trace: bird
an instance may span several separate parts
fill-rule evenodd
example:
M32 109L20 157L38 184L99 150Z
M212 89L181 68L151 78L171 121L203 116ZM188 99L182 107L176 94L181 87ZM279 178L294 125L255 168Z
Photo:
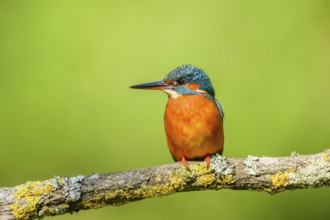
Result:
M181 65L167 74L163 80L159 81L133 85L129 87L135 89L158 90L165 92L168 96L168 100L166 105L164 117L164 123L167 142L168 147L174 161L181 161L186 170L190 170L188 161L201 161L205 160L208 169L210 165L210 156L217 153L222 155L224 146L224 130L223 126L224 112L220 102L215 99L215 92L210 79L203 70L192 65Z

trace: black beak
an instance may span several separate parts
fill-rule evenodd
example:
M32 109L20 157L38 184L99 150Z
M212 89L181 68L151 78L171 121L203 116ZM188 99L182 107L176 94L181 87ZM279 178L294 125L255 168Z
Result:
M166 89L170 87L169 85L162 81L156 81L158 82L153 82L140 84L134 85L129 87L129 88L136 89L158 90L162 90Z

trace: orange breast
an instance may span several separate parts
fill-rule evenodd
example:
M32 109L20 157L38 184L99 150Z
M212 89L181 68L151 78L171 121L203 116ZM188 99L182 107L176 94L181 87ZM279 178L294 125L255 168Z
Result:
M222 155L224 139L223 126L220 113L214 101L209 99L202 95L185 95L177 98L169 98L166 108L164 120L168 146L174 160L179 161L184 157L188 160L201 160L208 154L218 153Z

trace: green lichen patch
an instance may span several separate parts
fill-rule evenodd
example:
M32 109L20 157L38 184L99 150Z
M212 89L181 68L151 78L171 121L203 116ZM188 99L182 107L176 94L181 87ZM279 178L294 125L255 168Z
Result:
M290 177L290 173L296 172L297 170L297 168L295 167L289 167L287 170L287 171L289 174Z
M124 189L120 189L113 191L99 194L92 198L82 201L82 208L85 209L95 208L100 208L108 204L113 205L122 205L130 201L139 200L147 198L163 196L171 194L184 188L186 184L185 179L181 177L178 173L171 173L166 176L161 178L159 181L156 181L156 184L150 185L146 182L141 183L138 189L132 186L128 186Z
M169 179L169 183L165 185L167 186L171 189L173 190L177 190L183 188L185 185L186 187L186 182L183 177L179 174L175 173L172 173L168 174L167 178Z
M38 217L51 216L57 215L61 214L65 214L67 211L67 210L70 206L67 204L60 204L56 206L50 206L52 207L46 206L44 206L41 211L39 211L38 215L40 216Z
M155 181L157 182L161 182L162 181L162 177L160 176L156 176Z
M235 184L235 181L233 177L233 175L229 174L225 175L218 176L220 177L217 180L218 189L219 188L226 188L233 184L234 182Z
M52 192L54 191L54 189L51 184L47 184L43 182L39 181L31 181L17 187L16 186L15 198L18 200L12 204L14 205L11 206L13 214L17 219L28 219L32 217L34 217L38 215L37 210L37 204L41 198L42 195L47 195Z
M181 167L177 174L185 180L185 182L189 182L190 181L206 174L214 173L214 170L207 167L206 163L195 163L197 164L192 164L189 166L190 170L188 171L183 167Z
M85 209L95 209L103 207L106 205L105 200L105 194L103 193L96 195L92 198L85 200L82 201L82 208Z
M216 181L216 177L214 173L212 174L206 174L197 178L197 185L201 186L206 188L207 187L214 184Z
M139 189L135 190L133 194L135 199L141 199L153 197L163 196L168 195L181 190L186 186L186 182L185 180L180 174L176 173L171 173L164 177L165 181L165 183L163 184L150 186L146 186L142 187Z
M323 154L321 159L323 160L321 161L328 163L326 162L330 162L330 155L327 153L325 153Z
M156 185L145 189L141 189L135 190L133 194L135 199L142 199L154 197L158 197L165 196L171 194L175 192L173 188L167 185Z

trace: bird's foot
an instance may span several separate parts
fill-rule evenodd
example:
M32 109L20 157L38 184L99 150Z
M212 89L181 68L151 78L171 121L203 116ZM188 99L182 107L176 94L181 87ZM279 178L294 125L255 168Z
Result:
M182 157L181 161L183 165L187 171L190 171L189 165L185 157Z
M208 170L210 166L210 156L208 153L205 157L205 160L207 167Z

